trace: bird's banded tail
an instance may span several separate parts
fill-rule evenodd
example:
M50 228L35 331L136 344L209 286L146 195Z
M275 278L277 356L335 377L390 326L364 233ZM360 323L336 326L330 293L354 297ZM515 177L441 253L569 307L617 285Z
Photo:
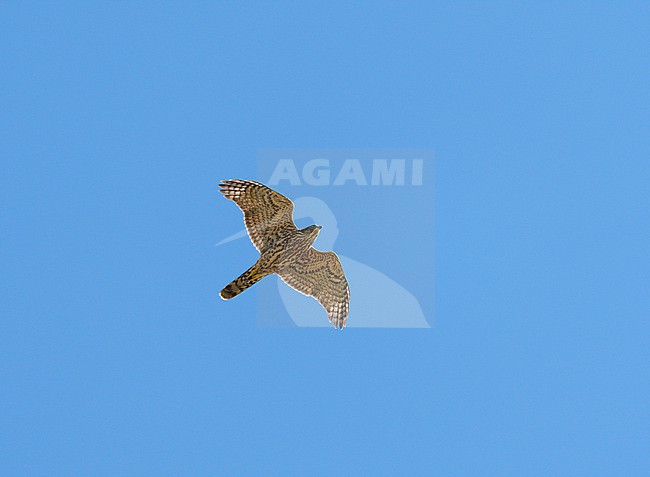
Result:
M249 269L222 289L220 293L220 297L225 300L228 300L233 298L244 291L248 288L256 283L269 273L261 271L259 266L256 264Z

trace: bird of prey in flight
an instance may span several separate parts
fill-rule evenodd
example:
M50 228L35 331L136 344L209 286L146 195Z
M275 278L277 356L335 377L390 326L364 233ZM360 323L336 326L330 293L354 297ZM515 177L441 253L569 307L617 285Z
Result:
M293 203L286 197L266 186L253 180L221 180L220 191L228 199L232 200L243 212L246 229L253 244L260 253L260 257L254 265L220 291L221 299L228 300L236 296L269 274L276 274L288 285L304 295L313 297L325 308L329 321L337 328L341 329L345 326L349 312L350 293L348 283L338 257L333 251L324 252L314 249L312 245L319 233L321 226L313 225L298 230L292 219Z

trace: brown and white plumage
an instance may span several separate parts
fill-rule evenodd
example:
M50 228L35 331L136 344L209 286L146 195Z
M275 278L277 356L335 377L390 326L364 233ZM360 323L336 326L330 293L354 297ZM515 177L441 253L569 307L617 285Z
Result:
M350 293L348 283L337 255L333 252L318 251L311 246L321 227L313 225L303 229L298 229L292 220L293 203L283 195L258 182L243 180L229 180L220 182L220 192L237 204L244 214L244 220L249 237L254 245L260 253L260 259L247 271L228 285L221 291L220 296L225 299L232 298L251 286L265 276L273 273L278 274L283 281L304 295L312 296L325 308L329 321L336 327L341 329L345 326L349 312Z
M248 234L254 246L261 252L270 245L271 239L286 231L292 232L297 230L292 218L293 204L288 198L266 186L257 182L245 180L232 180L228 181L221 181L220 192L237 204L244 214L244 220Z
M296 258L295 262L278 272L281 279L287 284L296 290L305 295L314 297L326 310L330 322L336 327L344 328L349 311L349 288L340 262L337 255L333 252L323 252L310 247L307 251Z

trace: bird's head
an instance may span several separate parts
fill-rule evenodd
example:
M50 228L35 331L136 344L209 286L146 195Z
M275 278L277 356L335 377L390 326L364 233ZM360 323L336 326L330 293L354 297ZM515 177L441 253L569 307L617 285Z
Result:
M322 228L322 226L315 225L311 225L299 231L302 233L302 234L310 239L311 239L311 243L313 243L317 237L319 233Z

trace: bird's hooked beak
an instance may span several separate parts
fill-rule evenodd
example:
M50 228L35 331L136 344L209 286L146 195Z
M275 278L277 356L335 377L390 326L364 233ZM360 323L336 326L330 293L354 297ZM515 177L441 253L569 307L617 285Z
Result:
M322 228L322 226L317 226L318 230L321 230Z

